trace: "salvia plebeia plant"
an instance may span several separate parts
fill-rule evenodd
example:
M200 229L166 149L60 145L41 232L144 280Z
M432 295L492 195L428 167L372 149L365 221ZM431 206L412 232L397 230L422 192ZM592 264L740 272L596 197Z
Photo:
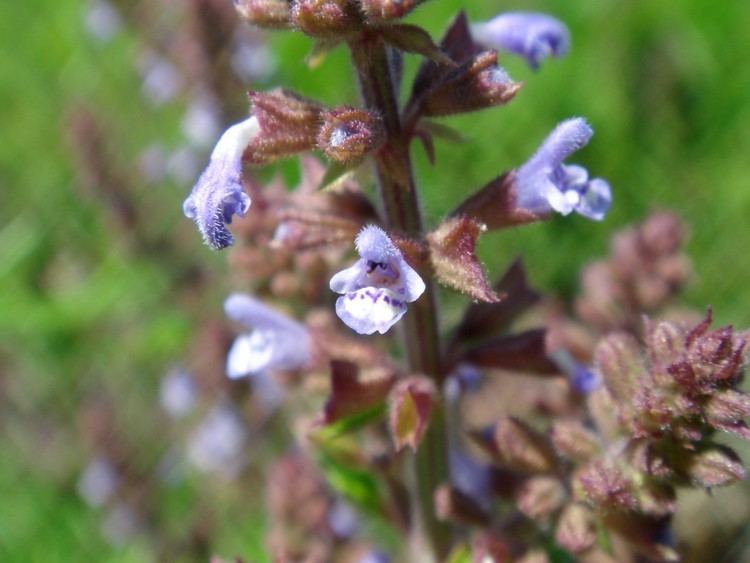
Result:
M521 56L533 68L570 50L569 32L563 22L542 13L508 13L480 23L458 14L440 42L402 18L426 2L419 0L234 0L237 16L258 28L295 30L310 37L316 56L339 45L349 49L362 100L336 108L283 89L249 93L249 115L223 131L183 208L211 250L235 246L229 257L244 290L226 298L225 313L238 330L235 341L223 343L225 373L232 380L247 378L270 412L285 407L294 445L271 469L266 494L271 556L280 561L387 561L389 556L375 544L352 541L358 512L388 521L405 538L390 556L407 561L545 561L554 552L597 561L676 560L679 554L670 527L678 487L714 488L742 480L745 471L736 453L716 440L724 433L749 438L750 398L738 389L746 356L745 336L729 328L712 329L710 312L701 320L687 313L667 315L669 304L691 274L681 248L686 232L678 218L663 212L615 237L612 258L587 268L574 313L564 313L531 288L520 259L492 284L476 250L482 233L575 213L593 221L603 221L613 200L609 183L574 163L575 154L593 138L593 127L581 116L562 119L524 162L491 178L434 226L424 223L410 156L411 143L418 140L434 163L436 140L458 137L438 118L515 103L523 88L498 63L498 53ZM193 437L192 455L199 467L243 470L235 454L248 437L228 405L217 405ZM261 187L251 169L300 154L303 181L292 191L277 180ZM469 296L472 301L454 327L440 324L436 283ZM405 103L399 102L403 56L422 57ZM516 322L534 307L548 328ZM503 382L505 399L488 400L497 381ZM211 444L212 427L224 436L220 444ZM363 177L374 169L373 190Z

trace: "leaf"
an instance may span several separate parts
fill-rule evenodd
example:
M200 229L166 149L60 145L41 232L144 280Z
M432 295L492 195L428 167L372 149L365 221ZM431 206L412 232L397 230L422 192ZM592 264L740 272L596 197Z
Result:
M534 329L519 334L495 338L470 348L462 355L462 360L478 367L501 369L552 375L561 372L556 364L547 357L545 343L546 329Z
M326 425L346 419L352 419L356 415L362 415L361 419L350 420L356 426L364 420L373 419L378 415L374 407L382 407L394 381L394 377L391 372L383 370L376 372L368 378L362 377L357 365L348 361L333 360L331 364L331 393L324 407L321 422Z
M344 464L324 450L319 450L318 463L333 489L366 510L373 513L381 512L383 505L377 480L370 470Z
M477 240L482 231L482 225L464 216L449 219L441 224L438 228L427 236L430 252L430 260L436 276L439 282L455 289L477 300L492 303L500 302L503 298L492 289L486 277L485 271L475 252Z
M354 165L331 162L321 180L318 189L320 191L336 192L346 186L350 182L355 180L359 163Z
M396 24L381 28L384 39L390 44L403 51L420 54L440 64L452 67L456 64L434 43L428 32L417 26L409 24Z
M423 437L428 425L435 393L435 387L431 380L422 376L412 376L398 383L392 391L389 406L390 411L389 416L390 427L396 450L399 451L408 445L415 451Z
M455 340L471 339L481 335L490 335L508 328L515 320L519 316L539 301L541 295L529 286L527 275L522 260L519 258L514 261L494 287L495 292L501 295L506 295L505 299L498 303L474 303L467 310L456 332Z

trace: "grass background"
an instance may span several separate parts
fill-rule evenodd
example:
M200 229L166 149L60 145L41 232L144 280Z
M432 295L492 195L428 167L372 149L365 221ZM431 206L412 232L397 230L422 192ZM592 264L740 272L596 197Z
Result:
M99 515L86 507L75 494L75 479L88 454L78 438L75 413L83 397L98 387L118 397L132 414L126 422L133 436L146 438L151 430L139 422L139 413L157 407L156 388L166 367L181 358L203 310L218 310L226 288L217 285L200 297L200 307L185 307L185 296L175 291L180 264L157 253L132 252L133 233L116 227L102 212L100 203L80 188L66 135L71 104L90 104L108 119L123 169L130 170L142 149L155 141L175 148L183 142L180 121L185 109L184 99L156 108L144 102L134 62L138 55L138 38L128 29L105 45L92 40L83 29L84 1L32 0L0 3L0 257L0 554L2 561L145 561L155 557L147 542L111 547L98 534ZM555 14L570 26L574 45L568 57L548 62L535 74L511 56L501 59L513 77L527 84L516 100L502 109L445 120L469 139L462 145L438 145L438 166L430 167L419 147L414 150L427 218L434 222L473 189L499 173L524 161L557 122L572 115L584 115L597 131L592 143L574 159L611 182L615 200L612 212L601 225L575 217L486 236L481 255L495 274L517 254L523 254L535 285L553 294L573 295L581 265L606 252L609 234L656 208L675 208L692 227L688 249L697 274L685 297L695 307L713 304L718 322L750 325L750 272L748 215L750 200L750 3L700 0L649 1L475 1L433 0L410 17L438 37L460 6L476 21L510 9L541 10ZM278 67L273 81L331 104L351 102L357 96L345 52L335 51L313 72L303 62L311 42L288 32L268 36ZM159 210L149 228L154 234L177 232L191 258L224 272L224 258L206 252L181 214L181 202L191 185L167 180L156 186L138 186L136 202ZM220 553L260 554L260 528L242 521L221 534L214 547ZM197 484L189 482L165 498L165 526L179 530L183 510L190 508ZM407 77L415 71L416 60L407 60Z

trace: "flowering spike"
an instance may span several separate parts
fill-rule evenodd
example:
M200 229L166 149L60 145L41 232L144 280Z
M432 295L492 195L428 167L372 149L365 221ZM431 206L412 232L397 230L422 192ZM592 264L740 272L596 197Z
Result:
M226 225L230 223L234 214L244 217L251 204L250 197L243 192L241 180L242 170L242 156L246 146L260 133L260 127L256 116L251 117L227 129L218 142L212 153L209 164L195 185L182 207L185 216L195 221L207 245L216 250L232 245L234 240Z
M544 59L549 56L561 57L567 53L570 43L570 34L565 24L553 17L542 13L518 12L512 12L499 15L489 21L472 25L472 34L478 42L489 48L511 52L525 58L530 66L536 70Z
M406 303L415 301L425 291L425 284L419 275L406 261L399 250L384 231L378 227L371 225L364 227L357 237L355 243L360 259L352 266L335 274L330 281L330 290L343 295L337 299L336 308L337 315L351 328L361 334L385 333L406 313Z
M269 307L249 295L236 293L227 298L224 305L227 316L233 320L243 324L252 329L250 333L240 335L235 341L227 357L227 375L233 379L266 371L281 370L294 370L306 366L311 360L311 343L309 334L304 326Z
M566 216L573 211L593 220L602 220L611 206L611 189L606 181L599 179L589 179L586 169L579 166L563 164L563 160L587 144L593 134L593 130L583 118L571 118L559 124L545 140L536 153L522 166L518 169L515 180L516 198L517 206L537 214L546 214L554 210Z

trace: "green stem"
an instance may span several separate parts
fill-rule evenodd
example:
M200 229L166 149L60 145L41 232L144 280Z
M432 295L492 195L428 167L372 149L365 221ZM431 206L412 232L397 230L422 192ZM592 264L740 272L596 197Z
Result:
M382 115L387 134L387 143L375 157L377 186L389 228L417 238L423 237L422 219L409 151L409 140L403 132L397 97L386 47L378 35L372 34L350 44L365 104ZM450 528L436 519L432 496L438 485L447 480L447 461L445 423L442 407L438 401L435 405L428 430L417 452L414 462L415 474L409 484L412 490L413 539L412 544L426 551L420 554L420 560L444 560L450 545ZM438 390L441 390L443 378L437 317L437 303L433 283L427 272L421 272L426 284L425 292L409 309L403 320L404 343L410 372L427 375L433 379Z

